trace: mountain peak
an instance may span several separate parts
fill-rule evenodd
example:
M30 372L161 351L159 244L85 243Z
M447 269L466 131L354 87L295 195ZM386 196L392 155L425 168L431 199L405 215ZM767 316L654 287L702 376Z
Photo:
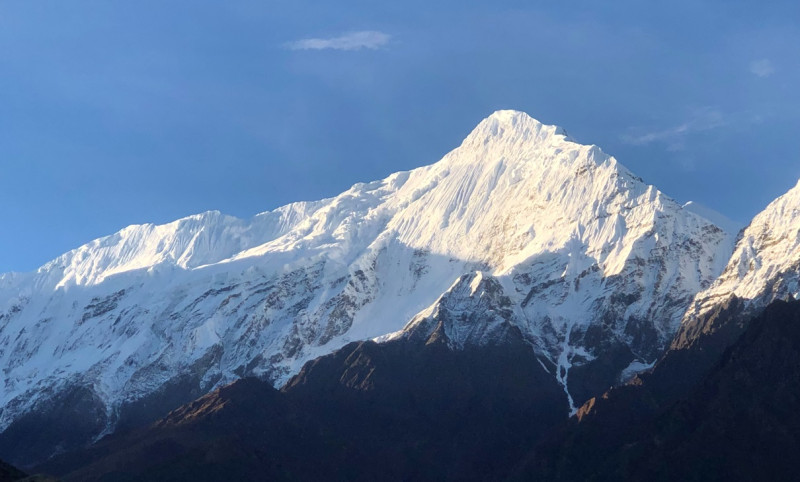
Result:
M564 129L558 126L545 124L533 118L525 112L513 110L498 110L480 122L465 140L465 144L481 143L486 144L493 140L508 143L534 142L539 143L550 141L570 141Z
M521 127L538 126L542 128L548 128L552 129L554 133L564 135L564 129L559 126L551 125L546 124L534 118L525 112L516 110L507 109L503 110L498 110L489 115L483 122L487 121L506 126Z
M495 111L486 118L488 120L493 120L499 122L509 122L511 123L532 121L544 125L542 123L525 112L511 109L503 109Z

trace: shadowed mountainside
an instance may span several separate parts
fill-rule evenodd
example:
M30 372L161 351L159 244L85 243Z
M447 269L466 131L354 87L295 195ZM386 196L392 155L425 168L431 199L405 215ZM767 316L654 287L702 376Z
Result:
M516 478L542 477L549 480L795 480L800 466L796 456L800 448L800 416L797 409L800 404L800 302L777 301L749 322L740 337L717 357L716 361L706 371L704 364L721 344L720 340L694 344L689 352L677 352L682 358L680 364L669 358L675 354L669 353L649 376L643 376L633 384L616 388L587 403L567 426L534 451ZM725 319L718 319L719 326L743 324L734 299ZM689 369L691 359L698 363L694 369Z
M318 480L334 478L345 480L399 480L420 479L479 480L505 473L546 432L567 418L569 408L563 388L554 380L516 330L510 330L502 344L450 349L439 332L423 342L398 340L379 345L373 342L353 343L336 352L308 363L280 392L256 378L238 381L184 406L148 428L106 438L88 450L58 457L40 469L63 476L67 480Z
M693 344L680 353L681 362L670 361L671 352L648 374L588 402L574 418L567 419L568 405L563 391L516 330L509 326L501 343L451 349L442 323L425 338L405 338L385 343L359 342L310 362L280 391L257 379L243 379L184 406L148 428L110 436L88 450L60 456L39 469L72 480L319 480L323 479L366 480L792 480L800 466L796 458L800 442L800 302L774 302L757 317L745 321L736 299L715 313L718 328L732 324L744 331L725 349L720 339ZM735 330L714 330L732 337Z
M27 475L15 467L0 460L0 482L10 482L22 479Z

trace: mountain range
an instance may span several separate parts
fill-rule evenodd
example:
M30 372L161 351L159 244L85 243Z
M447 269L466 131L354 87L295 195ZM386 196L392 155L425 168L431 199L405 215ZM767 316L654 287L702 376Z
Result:
M599 474L612 479L629 460L640 464L624 475L642 477L663 461L641 461L619 448L650 443L641 427L682 403L696 411L702 402L686 402L701 383L723 385L731 350L750 353L742 340L769 304L797 297L800 256L800 185L776 200L739 233L722 217L693 203L681 205L640 179L599 148L575 143L562 128L545 125L520 112L500 110L481 122L460 145L435 164L356 186L332 199L292 204L242 221L213 211L164 225L137 225L70 251L33 272L0 275L0 362L4 375L0 415L0 457L26 468L34 467L80 480L246 478L259 473L278 479L313 479L339 466L351 479L502 478L540 474L572 481ZM602 444L614 470L592 465L592 444ZM600 441L610 427L633 427L620 440ZM316 464L303 463L302 453L321 454ZM574 460L584 473L553 462ZM404 460L387 476L386 463Z

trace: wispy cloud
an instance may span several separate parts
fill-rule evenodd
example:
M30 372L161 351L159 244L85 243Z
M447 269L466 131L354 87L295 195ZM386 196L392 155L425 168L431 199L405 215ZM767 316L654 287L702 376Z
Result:
M751 62L749 68L750 72L759 77L764 78L771 76L775 71L775 69L772 63L769 59L762 59Z
M706 108L695 111L688 120L679 125L664 129L654 130L642 132L642 129L632 129L632 133L626 134L621 137L622 141L628 144L635 145L647 145L656 142L662 142L668 144L668 149L674 151L683 150L685 137L693 133L707 131L725 126L729 123L720 111L710 108Z
M381 31L358 31L344 34L340 36L331 38L312 38L302 39L287 43L286 47L291 50L322 50L329 49L350 51L364 49L370 49L374 50L386 45L392 36Z

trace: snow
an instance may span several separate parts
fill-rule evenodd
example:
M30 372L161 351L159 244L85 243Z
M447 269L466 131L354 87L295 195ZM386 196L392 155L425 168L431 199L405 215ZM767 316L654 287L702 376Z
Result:
M490 319L515 323L529 338L535 350L558 367L556 375L568 394L568 373L573 364L602 354L583 340L588 327L608 323L615 337L625 340L628 325L646 319L658 334L658 347L630 346L653 354L673 336L689 299L718 276L732 248L732 236L703 216L697 216L640 179L599 148L575 143L558 127L545 125L518 111L498 111L481 122L459 147L434 164L355 186L334 198L293 204L244 220L210 211L163 225L135 225L72 250L31 273L0 275L0 361L6 381L0 399L0 428L35 405L48 387L80 382L97 388L110 409L151 392L171 378L187 372L213 350L220 351L203 369L210 389L246 374L268 378L278 385L300 369L303 363L358 339L390 339L389 334L400 333L409 321L433 316L444 297L466 274L472 284L445 297L455 303L477 296L480 303L498 302L494 296L479 300L487 285L495 283L510 301L512 317L490 315ZM488 320L485 327L451 327L453 336L465 343L474 336L486 341L494 332ZM642 295L628 302L614 301L638 293Z
M700 203L692 201L684 203L683 208L707 219L730 234L736 235L744 226L743 224L732 220L726 216Z
M691 308L686 315L684 323L688 323L714 308L718 303L726 301L733 295L743 299L753 308L763 307L774 300L794 296L800 286L800 181L797 185L771 203L751 221L741 234L732 255L722 273L709 288L697 294Z
M653 361L646 363L640 360L633 360L621 373L619 378L620 382L624 383L630 381L635 376L640 373L644 372L650 369L655 365L655 361Z

